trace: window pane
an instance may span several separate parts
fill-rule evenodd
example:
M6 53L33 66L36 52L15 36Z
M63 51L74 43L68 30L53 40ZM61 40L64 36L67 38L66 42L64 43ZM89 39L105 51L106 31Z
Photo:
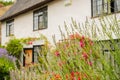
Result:
M10 28L9 32L10 30L10 35L13 35L14 32L13 25L9 25L9 30Z
M44 26L44 22L43 18L44 20L43 15L40 15L38 18L39 29L45 28L42 26Z
M97 7L96 0L93 0L93 6L92 4L93 11L92 13L94 13L91 15L96 16Z
M7 25L6 35L9 36L9 25Z
M12 21L9 21L5 24L7 24L6 29L6 36L10 36L14 34L14 22L13 24L14 20L10 20Z
M102 7L102 0L97 0L97 14L99 15L103 12L102 9L103 5Z
M38 30L38 16L37 16L35 17L34 18L34 30Z
M116 11L120 11L120 0L115 0L116 10Z
M44 28L47 28L47 19L48 21L47 15L47 11L45 11L44 14Z
M34 62L37 63L38 61L38 55L40 51L40 47L39 46L35 46L37 47L34 47Z
M108 13L108 0L104 0L104 13Z

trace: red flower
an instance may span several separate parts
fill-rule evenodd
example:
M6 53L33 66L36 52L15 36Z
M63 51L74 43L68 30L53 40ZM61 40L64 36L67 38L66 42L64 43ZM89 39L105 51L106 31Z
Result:
M71 72L71 77L74 77L74 72Z
M83 56L86 61L88 58L88 54L85 52L83 52L82 56Z
M80 76L79 78L78 76L78 80L81 80Z
M28 44L30 45L34 42L31 41L29 41Z
M68 80L69 76L68 78L68 74L66 74L66 80Z
M70 39L75 39L75 37L73 33L71 36L70 34Z
M91 66L92 66L92 62L90 61L87 63Z
M76 39L80 39L82 37L77 33L76 32L75 37Z
M83 35L81 39L84 40L85 38Z
M84 44L83 40L80 40L80 47L83 48L84 48L85 44Z
M55 79L57 79L57 80L61 79L61 78L60 74L55 74Z
M93 41L90 40L89 44L90 42L90 46L93 46Z
M57 50L55 53L55 54L57 57L61 55L60 54Z

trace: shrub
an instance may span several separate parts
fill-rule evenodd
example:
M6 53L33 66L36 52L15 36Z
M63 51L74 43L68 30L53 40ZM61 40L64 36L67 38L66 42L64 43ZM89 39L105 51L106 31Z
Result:
M5 79L9 80L10 79L10 75L9 73L13 68L14 70L14 66L15 58L12 56L10 56L8 55L6 50L1 48L0 49L0 80L4 80Z
M9 54L14 56L19 59L20 57L21 51L22 53L23 46L20 41L19 39L14 39L16 38L12 39L7 43L6 48Z

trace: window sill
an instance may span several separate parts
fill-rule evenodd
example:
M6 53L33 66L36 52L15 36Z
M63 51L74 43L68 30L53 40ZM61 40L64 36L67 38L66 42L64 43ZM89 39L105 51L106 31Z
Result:
M110 13L97 16L91 17L91 19L102 17L108 16L116 14L120 14L120 11L112 13Z
M35 31L44 30L48 28L40 28L42 29L32 30Z

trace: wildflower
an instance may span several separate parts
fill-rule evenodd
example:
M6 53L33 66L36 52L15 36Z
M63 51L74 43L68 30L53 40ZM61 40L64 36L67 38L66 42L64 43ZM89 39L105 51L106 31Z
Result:
M80 40L80 47L83 48L84 48L85 44L84 44L83 40Z
M75 39L75 38L74 34L71 34L70 37L70 39Z
M92 54L92 50L90 48L90 54Z
M34 42L31 41L29 41L28 44L30 45Z
M81 77L78 77L78 80L81 80Z
M89 60L88 65L92 66L92 62L90 61Z
M83 52L82 55L86 61L88 58L88 54L85 52Z
M2 54L6 55L7 54L7 50L6 50L2 48L0 48L0 55L4 55Z
M71 72L71 77L74 77L74 72Z
M83 35L81 39L84 40L85 38Z
M76 32L75 37L76 39L80 39L82 37L77 33Z
M55 79L57 80L61 79L61 78L60 74L55 74Z
M3 57L5 57L11 61L15 62L16 60L17 59L13 56L8 54L7 50L2 48L0 48L0 58Z
M66 80L68 80L68 74L66 74Z
M55 53L55 54L57 57L61 55L60 54L57 50Z
M90 46L93 46L93 41L90 40L89 44L90 42Z

